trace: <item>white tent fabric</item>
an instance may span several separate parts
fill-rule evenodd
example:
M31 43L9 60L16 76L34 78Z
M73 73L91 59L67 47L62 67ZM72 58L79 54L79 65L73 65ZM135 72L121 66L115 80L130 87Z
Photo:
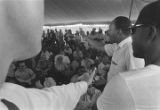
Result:
M128 18L131 5L131 2L132 0L45 0L45 24L54 24L52 25L60 24L79 23L83 23L90 22L88 23L94 22L98 23L101 22L105 22L113 20L116 17L120 15L127 16ZM138 14L142 7L148 3L155 1L156 0L133 0L133 7L132 13L131 20L135 20L136 19Z

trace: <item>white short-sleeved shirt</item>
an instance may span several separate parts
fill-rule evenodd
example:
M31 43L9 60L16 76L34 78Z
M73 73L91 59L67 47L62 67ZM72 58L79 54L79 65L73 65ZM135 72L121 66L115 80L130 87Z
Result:
M143 68L144 66L144 60L142 59L136 58L133 56L132 41L131 37L128 37L118 44L118 48L115 50L114 51L112 58L111 64L108 74L108 81L110 81L112 77L116 75L121 72L123 72L134 69Z
M99 98L97 102L97 104L98 110L160 110L160 66L152 65L150 65L142 69L134 70L120 74L119 74L111 79L111 80L107 85L104 90L102 94Z
M106 52L108 56L112 57L114 52L118 47L118 44L116 43L112 43L114 44L107 44L104 46L105 52Z
M80 82L76 83L71 83L67 85L57 86L52 87L50 88L46 88L42 90L36 89L28 89L15 84L9 83L4 83L0 89L0 99L5 99L13 103L21 110L73 110L78 102L80 98L87 90L87 83L85 82ZM7 108L0 100L0 110L7 110Z

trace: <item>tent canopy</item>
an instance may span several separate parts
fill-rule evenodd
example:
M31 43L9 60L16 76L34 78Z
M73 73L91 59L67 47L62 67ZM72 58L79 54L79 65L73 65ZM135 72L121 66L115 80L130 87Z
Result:
M45 24L48 25L70 24L77 23L105 23L114 19L115 17L120 16L124 16L129 17L129 13L131 8L131 2L132 0L45 0ZM148 3L155 1L156 0L133 0L133 5L132 11L131 20L135 20L136 19L139 12L142 8L142 7Z

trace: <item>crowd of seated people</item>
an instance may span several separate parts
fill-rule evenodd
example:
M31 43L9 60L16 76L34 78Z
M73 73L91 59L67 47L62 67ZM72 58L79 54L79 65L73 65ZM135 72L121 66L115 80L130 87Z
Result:
M6 81L18 84L28 88L35 88L42 89L48 87L59 85L67 84L73 82L78 82L81 76L85 75L87 74L83 74L93 70L93 68L97 67L97 71L94 80L93 84L89 86L87 93L82 96L75 110L91 110L104 87L105 86L100 84L101 80L105 80L106 82L107 77L107 73L109 69L110 65L111 58L104 53L105 52L98 51L92 48L84 39L86 37L91 37L96 40L102 41L103 43L104 39L104 35L101 29L97 32L94 29L90 32L85 33L81 28L79 32L78 30L74 35L71 30L67 30L63 34L61 30L57 31L58 30L47 30L47 32L43 32L42 39L42 49L40 53L38 55L24 61L18 61L20 62L13 61L8 71L8 75Z

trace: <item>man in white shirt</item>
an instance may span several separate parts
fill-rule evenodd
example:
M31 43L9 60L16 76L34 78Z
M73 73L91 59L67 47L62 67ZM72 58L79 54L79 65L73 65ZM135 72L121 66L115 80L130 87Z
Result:
M144 7L141 12L135 25L131 28L133 36L133 53L135 57L140 58L144 58L145 62L145 67L140 69L129 71L130 72L121 73L112 78L105 88L102 94L99 98L97 102L97 104L98 110L160 110L160 47L160 13L159 15L160 9L160 1L156 1Z
M119 45L113 44L112 45L113 48L109 48L107 47L111 45L107 45L97 44L95 41L88 39L88 42L93 45L93 46L99 50L102 50L106 52L106 53L111 51L107 49L113 49L113 54L110 68L108 74L107 81L109 82L112 78L112 77L116 75L120 72L124 72L133 69L140 68L144 67L144 60L136 58L133 56L132 45L132 40L130 36L130 31L129 27L131 26L131 22L130 21L127 17L121 16L117 17L116 17L111 23L109 27L108 34L112 43L117 43ZM110 52L109 55L111 54Z
M134 57L133 55L132 44L131 45L132 41L131 37L129 37L125 39L118 44L118 48L114 51L114 53L112 57L111 65L108 73L108 83L112 78L112 77L116 75L120 72L124 72L129 70L136 69L144 67L144 63L143 59L139 59Z
M72 83L68 85L50 87L42 90L34 89L28 89L15 84L7 83L4 82L7 75L8 68L13 59L18 60L22 60L33 57L40 52L41 48L41 38L43 22L44 2L43 0L0 0L0 34L1 32L0 41L0 110L57 110L73 110L80 98L80 96L84 94L87 90L88 85L93 80L93 74L83 77L83 81L75 83L76 84Z

